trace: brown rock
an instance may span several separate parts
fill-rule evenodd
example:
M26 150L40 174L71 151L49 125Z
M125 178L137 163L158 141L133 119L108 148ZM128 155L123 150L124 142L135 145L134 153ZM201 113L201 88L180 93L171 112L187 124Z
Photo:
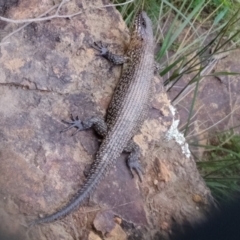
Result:
M109 233L113 230L116 224L114 220L114 213L111 211L105 211L103 212L99 212L96 216L94 220L93 224L96 230L102 233L103 237L104 236Z
M102 238L101 238L96 234L94 232L90 232L88 238L88 240L102 240Z
M113 230L109 233L107 235L105 239L110 240L127 240L127 235L120 226L121 225L118 225L116 224Z

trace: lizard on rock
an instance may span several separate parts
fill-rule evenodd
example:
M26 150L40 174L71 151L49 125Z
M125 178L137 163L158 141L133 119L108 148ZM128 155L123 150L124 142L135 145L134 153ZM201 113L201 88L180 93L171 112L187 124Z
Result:
M143 171L139 163L140 150L137 144L133 142L132 138L140 128L145 118L147 112L148 104L151 92L151 87L154 74L154 44L152 26L151 21L145 12L141 11L136 16L134 22L129 45L124 56L115 55L108 51L107 47L101 43L97 43L93 46L96 50L100 51L100 55L107 59L115 64L123 64L122 74L114 92L112 99L107 112L106 121L98 117L92 117L85 122L73 117L71 122L64 122L70 125L62 131L65 131L74 127L81 131L92 127L104 138L96 155L96 159L93 163L86 180L82 187L76 195L68 204L58 211L45 217L35 220L32 225L50 222L67 215L77 208L95 188L118 158L123 151L130 153L127 162L132 174L134 169L142 181L141 175Z

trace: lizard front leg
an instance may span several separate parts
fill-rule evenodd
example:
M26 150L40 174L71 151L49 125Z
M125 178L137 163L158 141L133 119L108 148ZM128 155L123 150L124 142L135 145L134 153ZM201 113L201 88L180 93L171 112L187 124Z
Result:
M98 55L103 57L109 61L116 65L119 65L125 63L128 59L129 58L123 55L119 55L111 53L108 49L106 44L104 44L101 42L93 42L95 43L91 45L93 48L100 52Z

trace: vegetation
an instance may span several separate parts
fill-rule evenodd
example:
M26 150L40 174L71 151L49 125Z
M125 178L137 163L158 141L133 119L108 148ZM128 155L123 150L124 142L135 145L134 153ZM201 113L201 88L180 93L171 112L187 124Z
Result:
M190 126L193 120L193 110L201 82L207 75L229 75L240 74L231 72L212 73L211 71L219 59L238 46L240 41L239 34L240 30L239 25L239 10L240 4L229 0L215 0L211 1L197 0L174 1L162 0L137 0L117 7L128 25L137 11L143 8L148 14L152 20L158 50L156 60L161 63L162 68L159 74L163 77L165 86L168 92L182 79L190 76L190 80L185 85L172 100L173 105L178 106L180 103L188 94L193 93L192 101L190 106L188 120L183 129L185 136L188 136ZM200 170L208 185L217 199L225 199L233 195L229 194L235 191L240 191L239 184L240 152L239 135L234 134L233 129L229 132L224 132L211 137L206 146L197 145L206 149L202 159L197 162ZM114 0L113 3L123 3L126 1L118 0ZM193 141L189 139L190 144Z
M225 132L212 136L209 140L209 144L205 146L202 146L205 150L203 158L204 160L197 162L199 168L207 184L212 190L213 194L221 201L228 200L234 197L234 193L240 191L240 136L234 134L233 130Z

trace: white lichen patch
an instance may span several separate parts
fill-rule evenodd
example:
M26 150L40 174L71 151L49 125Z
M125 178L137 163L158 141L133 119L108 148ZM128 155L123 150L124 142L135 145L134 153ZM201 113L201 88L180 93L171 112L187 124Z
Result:
M191 155L190 153L188 144L186 142L184 135L178 130L179 120L174 120L171 126L166 135L166 139L169 141L173 139L181 146L182 152L188 159Z
M173 116L175 116L176 112L176 108L175 108L171 105L170 104L169 108Z

